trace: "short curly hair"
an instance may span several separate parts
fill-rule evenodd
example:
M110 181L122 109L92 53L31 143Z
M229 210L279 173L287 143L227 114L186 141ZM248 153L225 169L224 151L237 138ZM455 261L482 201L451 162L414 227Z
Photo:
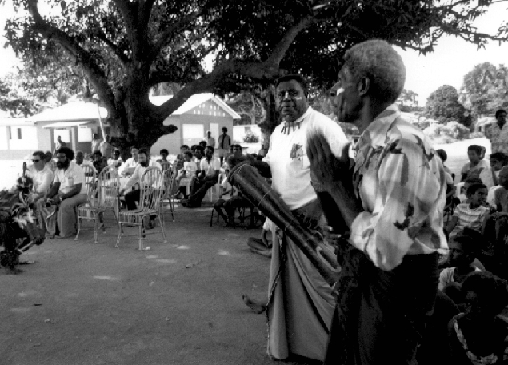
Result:
M483 303L483 309L488 310L493 315L499 314L508 304L508 287L506 281L489 272L474 272L467 276L462 285L462 290L465 294L469 291L475 292L478 296L478 299Z
M75 154L74 156L74 151L70 148L65 146L60 148L56 151L56 154L65 154L68 160L74 160Z
M382 102L394 103L398 98L403 90L406 78L406 68L401 57L389 43L383 40L377 39L373 39L358 44L349 49L345 54L343 60L343 67L349 71L356 80L364 77L370 79L370 95L376 99Z

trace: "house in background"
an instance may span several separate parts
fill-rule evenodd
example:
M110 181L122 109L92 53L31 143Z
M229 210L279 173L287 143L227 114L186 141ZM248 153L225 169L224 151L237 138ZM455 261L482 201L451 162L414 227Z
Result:
M92 133L100 133L99 114L108 129L106 109L98 106L97 102L85 101L72 101L64 105L51 109L47 109L40 113L29 118L0 118L0 160L20 160L37 150L54 151L58 135L70 147L75 150L81 150L85 152L91 152Z
M107 109L98 105L97 101L75 100L64 105L44 111L29 118L0 118L0 160L20 160L37 150L54 151L58 135L71 148L76 151L80 150L86 153L91 153L91 143L93 134L97 133L102 136L100 124L102 121L106 134L110 132ZM242 118L219 97L210 94L194 94L170 116L164 121L164 125L173 124L179 128L175 133L162 136L151 148L152 154L157 155L161 149L165 148L172 154L177 154L182 144L192 145L197 144L205 138L206 131L210 130L217 144L218 137L223 127L228 128L228 134L233 137L233 121ZM172 96L150 96L152 104L160 105Z
M185 144L190 146L197 144L205 138L206 131L210 129L212 137L216 140L216 147L217 149L218 137L222 132L222 128L226 126L229 135L233 138L233 124L235 120L239 120L242 118L220 98L210 93L193 95L164 121L165 126L172 124L179 128L173 133L162 136L151 148L151 155L157 155L161 149L167 149L170 154L178 154L181 145ZM160 105L172 97L170 96L150 96L150 101L155 105Z

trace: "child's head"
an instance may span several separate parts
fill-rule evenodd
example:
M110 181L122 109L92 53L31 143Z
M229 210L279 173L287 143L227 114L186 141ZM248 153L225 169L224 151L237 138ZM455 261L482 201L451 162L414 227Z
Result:
M475 259L478 253L478 247L480 244L481 238L482 237L478 238L479 233L471 229L466 229L450 240L449 245L450 252L449 259L450 265L455 267L459 267L470 266Z
M483 184L476 183L469 186L466 191L466 196L469 200L470 204L474 206L480 206L485 204L486 203L486 199L488 192L486 186Z
M184 156L184 161L186 162L190 162L192 159L193 155L191 151L187 150L184 153L183 158Z
M461 190L460 193L462 194L466 194L467 189L472 185L475 184L481 184L483 183L481 179L478 177L470 177L465 180Z
M475 145L470 145L468 148L468 157L470 161L472 164L476 164L481 160L483 152L483 148L481 146Z
M500 171L498 176L499 182L500 185L508 189L508 166L504 166Z
M462 290L465 295L469 308L470 317L481 321L490 319L501 313L504 308L508 305L508 289L506 281L489 272L473 272L467 276L462 285Z
M497 153L492 153L489 158L490 160L490 164L493 170L496 171L500 171L503 166L507 165L508 156L505 154L501 152L495 152Z
M437 155L439 156L443 163L446 162L447 158L447 154L445 150L441 149L437 149L439 150L436 150Z

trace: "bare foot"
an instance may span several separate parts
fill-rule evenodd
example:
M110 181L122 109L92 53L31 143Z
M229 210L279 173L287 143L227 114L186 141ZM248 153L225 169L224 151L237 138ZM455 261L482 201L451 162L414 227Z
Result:
M247 306L257 314L260 314L266 311L266 305L256 302L251 300L249 296L245 295L242 295L242 299Z

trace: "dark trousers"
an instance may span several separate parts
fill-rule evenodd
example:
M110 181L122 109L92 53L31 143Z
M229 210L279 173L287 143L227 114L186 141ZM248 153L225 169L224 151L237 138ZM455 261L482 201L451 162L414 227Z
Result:
M133 210L137 209L136 201L137 202L139 202L140 198L140 190L133 190L125 194L125 198L126 204L128 210Z
M201 203L207 192L209 188L213 187L217 182L217 178L214 174L214 176L206 176L202 179L196 179L194 184L194 188L189 197L189 201L193 204Z
M250 205L249 201L245 198L241 196L234 196L228 200L220 199L214 204L214 209L224 218L224 211L226 212L226 216L230 221L231 224L233 222L235 210L242 207L249 207Z

